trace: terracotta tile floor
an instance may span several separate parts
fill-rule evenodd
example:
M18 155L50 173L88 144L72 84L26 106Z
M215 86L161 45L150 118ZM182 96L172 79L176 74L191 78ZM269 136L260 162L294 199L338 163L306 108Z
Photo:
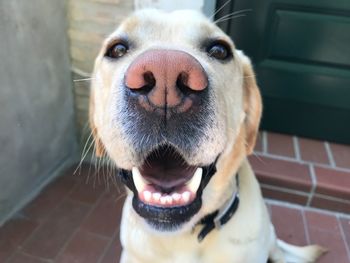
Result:
M120 252L119 235L119 223L124 194L116 186L109 182L109 189L102 178L108 171L100 172L100 177L93 176L93 172L89 172L89 165L84 165L79 176L72 176L72 169L66 172L54 182L47 187L39 196L0 229L0 262L9 263L47 263L51 262L70 263L113 263L118 262ZM331 262L344 263L350 262L350 217L339 213L331 213L269 200L268 203L272 219L281 238L292 243L302 245L310 243L319 243L329 248L329 253L322 258L320 262L327 263Z
M313 207L347 213L350 213L350 145L343 145L282 134L260 131L255 149L255 154L249 158L260 182L263 192L267 197L299 204L310 207Z

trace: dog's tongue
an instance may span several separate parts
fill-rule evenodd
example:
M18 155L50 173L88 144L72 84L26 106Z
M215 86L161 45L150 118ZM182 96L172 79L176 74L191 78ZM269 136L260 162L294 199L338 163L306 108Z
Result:
M144 163L140 168L140 171L142 175L147 181L164 189L170 189L175 187L181 185L185 184L193 175L197 167L193 166L189 166L183 158L174 148L167 146L163 146L153 151L147 158Z

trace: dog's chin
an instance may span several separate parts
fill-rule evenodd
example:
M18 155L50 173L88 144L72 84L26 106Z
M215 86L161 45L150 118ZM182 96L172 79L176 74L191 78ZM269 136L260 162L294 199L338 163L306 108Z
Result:
M208 165L200 166L189 165L178 151L174 147L167 145L163 145L152 151L144 161L144 164L139 167L133 167L132 170L121 170L120 174L124 183L133 193L132 205L137 214L143 218L150 227L158 231L167 232L172 232L181 230L199 211L202 205L202 195L203 191L216 171L215 165L217 160Z

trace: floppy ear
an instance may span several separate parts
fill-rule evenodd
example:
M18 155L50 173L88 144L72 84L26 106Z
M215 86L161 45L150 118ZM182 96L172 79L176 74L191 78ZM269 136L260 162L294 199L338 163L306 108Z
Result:
M247 154L251 154L254 148L259 127L262 110L262 104L260 92L258 87L256 83L255 75L250 61L244 54L240 52L243 64L243 88L244 100L245 122L245 134Z
M94 104L93 93L92 91L90 95L89 108L89 120L91 132L94 139L95 147L95 153L96 157L103 157L105 153L105 149L101 140L98 135L97 127L96 126L94 122L93 116L94 110Z

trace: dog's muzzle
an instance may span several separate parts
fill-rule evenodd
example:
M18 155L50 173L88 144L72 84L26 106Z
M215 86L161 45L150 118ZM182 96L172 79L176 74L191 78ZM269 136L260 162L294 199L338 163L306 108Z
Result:
M155 228L162 230L175 230L197 213L202 205L201 195L203 190L215 172L215 163L191 165L185 160L191 160L198 150L198 146L204 138L206 130L212 125L210 100L209 83L207 75L201 64L191 55L181 50L151 49L139 55L127 68L124 78L124 96L119 106L121 110L120 115L125 133L129 140L141 165L130 170L122 170L121 175L124 181L134 194L133 205L136 212ZM211 159L216 157L214 153Z

